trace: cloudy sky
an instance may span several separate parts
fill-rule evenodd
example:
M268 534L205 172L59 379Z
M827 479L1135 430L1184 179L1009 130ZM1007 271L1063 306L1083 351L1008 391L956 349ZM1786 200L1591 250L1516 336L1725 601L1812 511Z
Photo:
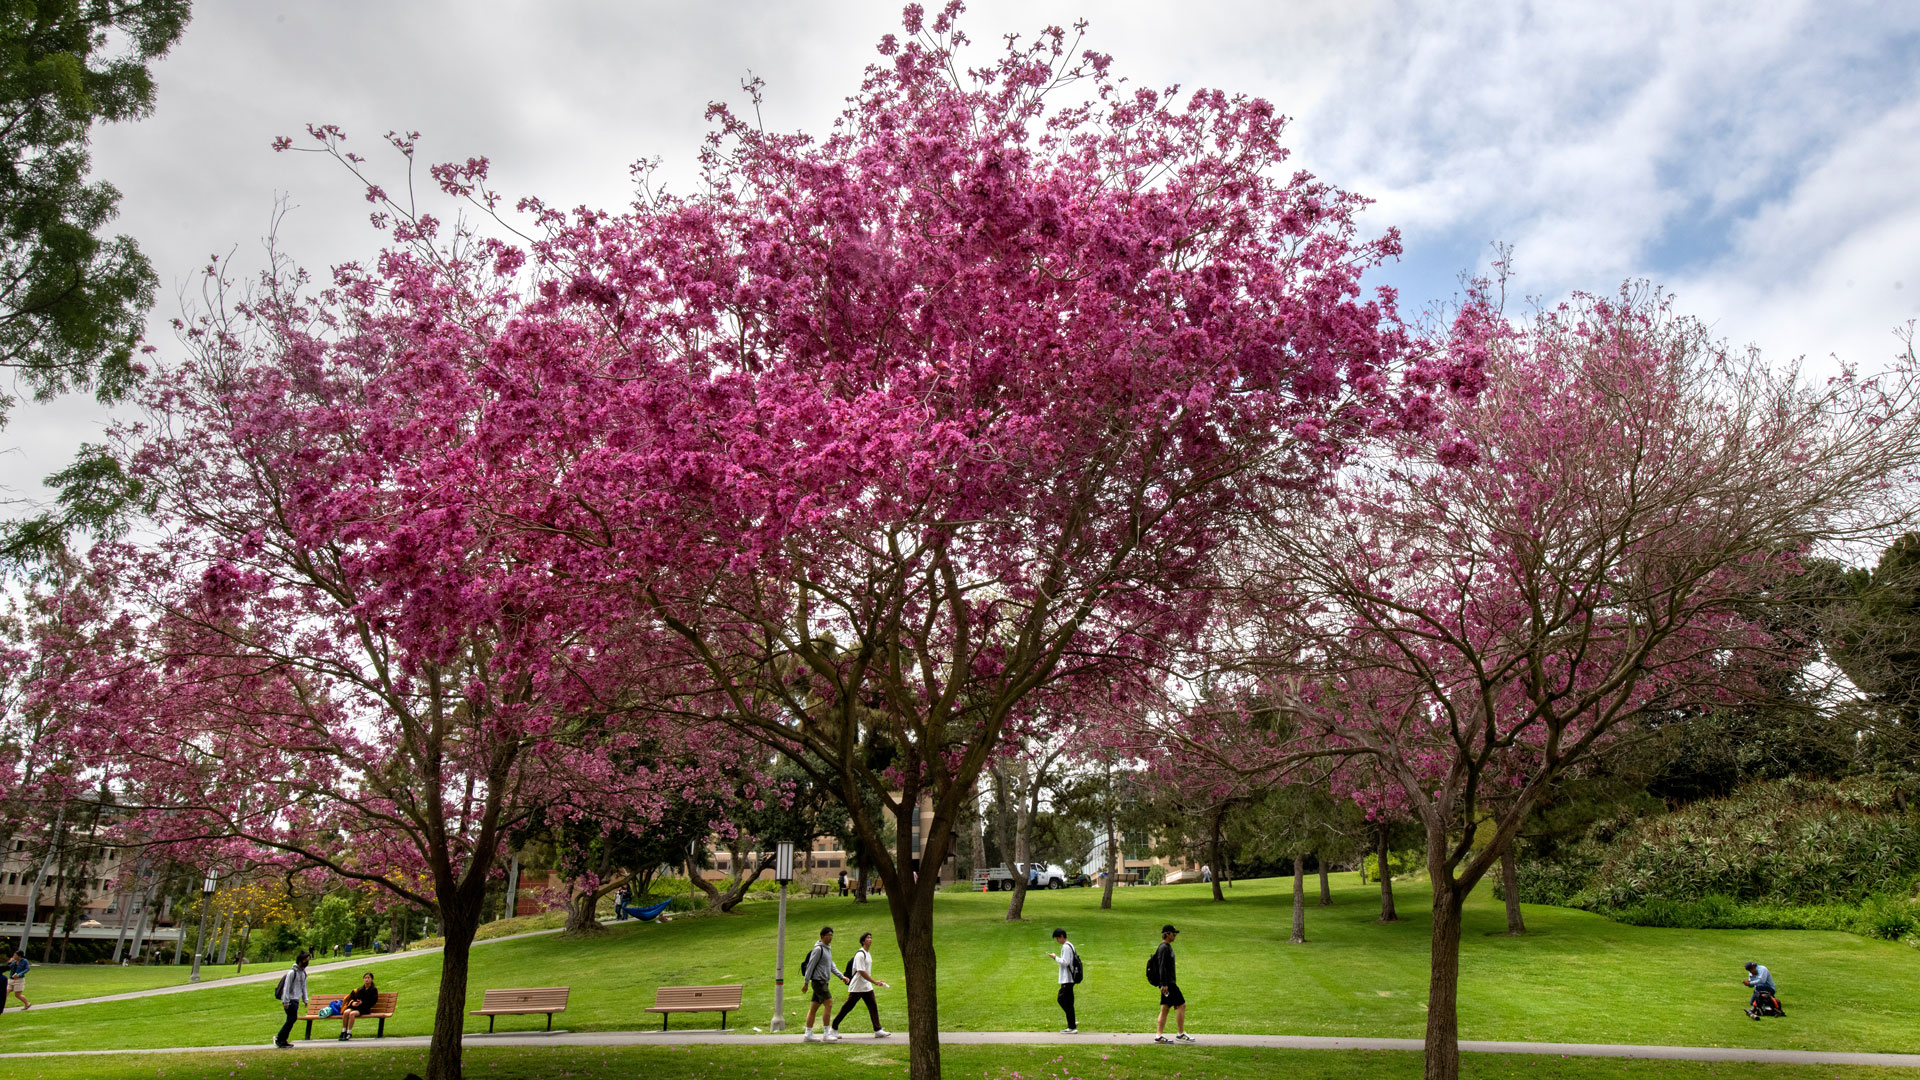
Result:
M1115 55L1118 70L1138 83L1214 87L1266 96L1291 117L1296 164L1375 199L1367 224L1402 228L1407 256L1381 274L1413 308L1454 294L1461 273L1485 268L1494 241L1513 245L1518 273L1509 293L1551 301L1574 289L1610 290L1629 278L1651 278L1734 343L1759 345L1773 358L1880 365L1900 347L1893 331L1920 315L1920 9L1914 3L1641 3L1307 0L1276 3L975 0L962 25L977 42L1087 17L1087 46ZM490 156L499 189L563 204L618 206L628 197L627 164L655 156L684 187L712 99L736 100L747 72L767 80L769 126L824 130L899 15L899 4L830 0L688 4L626 0L201 0L183 41L159 67L160 107L151 119L98 133L95 168L125 192L121 227L139 239L163 277L154 342L172 348L166 324L211 254L233 252L254 266L277 197L292 204L280 244L311 268L365 256L376 243L355 185L315 155L274 155L268 142L311 121L340 124L381 167L377 136L390 129L419 130L429 160ZM18 409L0 439L0 481L25 498L105 421L105 412L84 398Z

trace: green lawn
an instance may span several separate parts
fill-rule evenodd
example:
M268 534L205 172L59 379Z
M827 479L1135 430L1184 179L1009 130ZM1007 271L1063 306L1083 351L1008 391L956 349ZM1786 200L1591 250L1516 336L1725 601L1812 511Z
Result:
M1287 881L1242 882L1218 905L1200 885L1118 890L1113 911L1100 912L1095 889L1046 892L1029 897L1026 923L1007 924L999 895L943 895L938 900L942 1027L951 1030L1053 1030L1059 1026L1047 933L1056 923L1068 927L1086 959L1087 980L1080 989L1080 1024L1091 1030L1147 1030L1158 999L1142 973L1162 921L1180 925L1180 971L1192 1031L1419 1037L1423 1025L1428 931L1418 884L1402 890L1403 924L1378 925L1376 892L1342 875L1333 907L1309 909L1309 944L1289 946ZM1843 934L1782 931L1691 931L1631 927L1573 910L1529 907L1530 935L1509 940L1497 903L1483 896L1469 908L1461 1006L1463 1037L1555 1041L1658 1043L1920 1052L1914 1009L1920 950ZM556 1024L576 1031L645 1028L659 1022L643 1012L658 985L744 982L747 1008L731 1025L764 1028L771 1012L774 904L756 903L731 916L622 927L603 937L585 940L548 936L480 947L473 952L470 1002L488 987L571 985L573 1006ZM166 997L0 1017L7 1050L227 1044L269 1038L278 1021L268 985L249 985ZM840 930L836 957L844 962L859 931L878 936L876 974L897 986L880 992L884 1023L905 1030L897 957L884 907L834 898L795 900L790 909L788 1024L797 1030L806 1005L796 974L799 958L823 921ZM389 1034L426 1034L438 969L437 956L376 964L380 986L400 993L401 1007ZM1774 969L1791 1016L1758 1024L1742 1015L1741 961L1757 958ZM345 991L356 980L346 972L315 977L315 992ZM544 1017L502 1020L503 1029L539 1029ZM677 1027L714 1026L711 1019L682 1016ZM850 1034L866 1029L863 1011L848 1020Z
M97 965L44 965L36 963L31 970L26 991L28 998L36 1004L149 989L187 983L191 970L190 966L161 965L156 967ZM203 980L208 981L234 974L229 966L216 969L203 969ZM8 1012L18 1008L18 1003L10 1000ZM249 972L260 970L257 965L249 965Z
M1417 1080L1421 1075L1420 1055L1405 1052L1285 1051L1202 1046L1107 1049L953 1046L943 1053L944 1074L954 1080L1262 1080ZM611 1080L749 1077L753 1080L842 1080L906 1075L904 1045L844 1044L761 1050L749 1057L726 1047L658 1048L469 1048L463 1058L469 1080ZM266 1080L358 1080L399 1076L424 1069L424 1051L311 1051L178 1054L134 1058L32 1059L5 1062L12 1080L206 1080L242 1076ZM1910 1070L1845 1067L1642 1061L1474 1054L1463 1061L1464 1080L1899 1080Z

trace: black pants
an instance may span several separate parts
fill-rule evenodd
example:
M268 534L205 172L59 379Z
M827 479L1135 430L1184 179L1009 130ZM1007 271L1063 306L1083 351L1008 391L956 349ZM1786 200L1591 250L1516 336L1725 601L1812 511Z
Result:
M290 1034L301 1011L301 1006L298 1001L284 1002L285 1021L275 1038L276 1045L290 1043Z
M869 1012L873 1028L877 1032L881 1027L875 995L872 990L848 994L832 1025L832 1029L838 1030L842 1021L853 1008L856 1002L864 1001Z
M1064 983L1059 986L1057 999L1060 1006L1064 1010L1067 1028L1077 1028L1075 1005L1074 985L1070 983Z

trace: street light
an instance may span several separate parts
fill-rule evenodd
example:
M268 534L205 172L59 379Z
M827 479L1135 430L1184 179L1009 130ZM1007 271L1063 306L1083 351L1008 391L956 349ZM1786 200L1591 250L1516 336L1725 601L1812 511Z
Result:
M210 870L204 879L202 888L203 896L192 969L188 982L197 984L201 979L200 971L208 911L211 905L211 899L218 886L218 878L215 872Z
M794 855L794 843L786 841L777 843L775 874L780 886L774 1008L769 1028L773 1032L785 1031L784 1010L784 968L786 921L787 888L793 877Z

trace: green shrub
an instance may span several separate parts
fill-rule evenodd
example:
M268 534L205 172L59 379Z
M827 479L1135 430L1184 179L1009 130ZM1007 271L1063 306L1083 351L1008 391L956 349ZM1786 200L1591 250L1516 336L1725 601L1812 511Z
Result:
M1746 786L1727 798L1698 802L1670 814L1640 820L1620 834L1588 887L1600 907L1627 912L1655 899L1691 902L1717 894L1745 903L1809 905L1838 902L1860 904L1873 895L1907 893L1920 873L1920 816L1895 809L1891 784L1865 779L1831 782L1789 779Z
M946 893L968 893L977 891L977 887L969 880L956 880L940 887L940 891Z
M1390 851L1388 857L1388 866L1392 874L1397 877L1405 874L1410 863L1407 853ZM1371 853L1364 857L1364 870L1368 881L1377 881L1379 877L1379 860L1377 854ZM1526 894L1523 888L1522 895Z
M1905 901L1876 896L1860 908L1854 922L1854 931L1865 936L1891 940L1900 940L1920 928L1920 907Z

